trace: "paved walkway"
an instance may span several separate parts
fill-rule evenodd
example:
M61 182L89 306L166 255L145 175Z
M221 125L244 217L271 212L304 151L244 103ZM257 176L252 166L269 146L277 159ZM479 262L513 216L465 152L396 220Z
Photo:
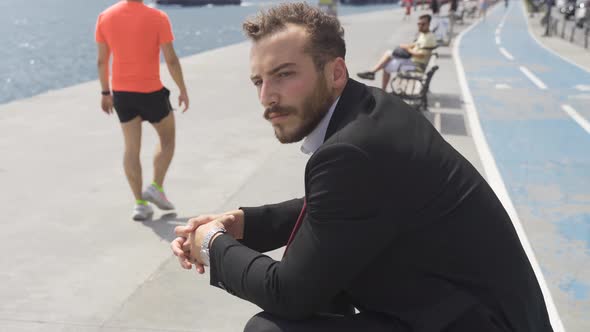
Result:
M187 114L177 114L178 148L165 185L178 210L178 214L156 214L154 221L139 223L130 220L132 200L121 166L122 140L116 116L106 117L99 109L98 82L90 82L0 106L0 150L2 154L0 181L7 190L0 192L3 216L0 232L0 331L237 331L258 308L208 285L209 279L180 269L169 249L173 228L194 215L289 199L303 194L303 168L307 158L299 152L299 145L282 145L276 142L271 128L262 118L262 111L248 77L248 43L242 43L182 59L192 105ZM386 48L408 40L416 31L415 19L402 22L402 10L394 10L343 17L348 49L347 61L351 75L370 67ZM433 78L430 119L443 135L483 173L485 169L478 156L467 121L464 103L451 49L441 48L440 71ZM143 140L144 179L152 173L150 160L156 136L146 125ZM173 86L165 72L166 85ZM172 101L178 96L173 88ZM270 254L280 257L280 251Z
M505 187L504 205L508 206L514 220L521 225L521 240L525 241L525 248L537 269L538 275L543 272L544 277L540 279L555 327L559 325L559 315L567 331L590 331L590 269L590 235L590 153L590 110L587 106L590 99L590 90L583 90L584 85L590 87L590 72L566 61L539 45L527 29L527 20L520 3L513 3L507 10L500 8L491 11L486 19L463 36L460 52L468 82L481 127L498 170L498 176L487 179L497 188ZM491 175L486 161L486 174Z
M559 8L553 7L551 12L552 22L548 32L546 25L541 25L541 21L546 15L546 11L537 13L533 13L533 17L529 14L529 21L534 27L535 32L547 39L557 39L575 46L580 50L584 50L585 52L578 51L578 56L585 55L587 58L590 54L590 26L587 25L580 27L573 18L566 20L563 14L559 13ZM550 33L548 37L545 36L547 32Z
M569 61L590 71L590 44L587 49L584 47L585 43L585 31L578 28L572 31L573 21L568 21L563 24L563 15L557 13L555 7L552 12L554 17L559 21L556 26L558 29L557 33L551 32L551 36L545 37L546 28L541 25L541 19L544 14L538 13L531 17L527 14L527 18L529 30L536 40L545 47ZM571 42L569 41L573 31L574 40ZM562 31L564 33L562 38Z

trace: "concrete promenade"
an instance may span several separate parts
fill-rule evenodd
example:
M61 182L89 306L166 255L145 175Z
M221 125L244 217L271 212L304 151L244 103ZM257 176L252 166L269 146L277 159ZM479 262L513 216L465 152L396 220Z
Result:
M170 198L177 205L177 214L164 215L157 211L152 221L140 223L130 219L133 200L122 170L122 137L116 116L107 117L99 109L99 84L95 81L51 92L0 106L0 181L7 190L0 191L2 218L0 227L0 331L86 331L240 331L249 317L258 312L258 308L209 285L209 277L182 270L169 249L174 227L199 214L279 201L303 195L303 169L307 158L299 150L299 144L281 145L275 139L270 126L262 117L262 111L249 78L248 52L249 44L245 42L181 59L192 105L186 114L177 114L177 150L165 185ZM417 14L410 21L403 21L401 9L342 17L348 49L347 62L351 76L370 67L383 51L415 35ZM451 144L471 161L480 172L484 172L466 117L465 109L451 48L439 48L441 68L433 78L430 120ZM154 131L146 125L143 138L144 181L151 180L151 157L156 138ZM163 68L163 79L172 92L171 102L175 103L178 91ZM366 84L378 85L379 78ZM270 253L277 259L281 251Z

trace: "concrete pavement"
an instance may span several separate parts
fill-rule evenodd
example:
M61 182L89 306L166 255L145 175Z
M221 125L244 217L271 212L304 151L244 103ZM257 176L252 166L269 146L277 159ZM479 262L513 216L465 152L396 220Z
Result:
M541 24L541 19L545 13L538 13L532 18L527 13L527 21L530 32L539 43L551 51L585 69L590 72L590 48L584 48L585 42L585 31L579 28L573 29L574 21L567 21L563 20L563 15L557 13L557 9L553 8L553 17L558 20L557 27L558 29L557 34L552 33L549 37L544 36L546 29ZM574 40L571 42L569 41L573 31Z
M279 201L302 195L305 156L299 152L299 145L282 145L276 142L271 128L263 119L254 89L249 81L248 43L241 43L182 59L192 106L186 114L177 114L177 151L166 181L166 188L179 213L163 215L157 212L153 221L138 223L129 219L133 202L122 169L122 139L116 116L106 117L99 109L98 82L90 82L0 106L0 149L3 153L0 169L0 182L8 189L0 192L4 217L0 231L0 331L239 331L249 317L260 309L210 286L208 277L181 270L168 249L174 227L201 213L218 212L238 207ZM342 17L348 49L347 61L351 75L368 68L386 49L415 36L417 15L405 22L401 9ZM440 48L440 68L432 82L431 113L427 115L444 136L483 173L483 168L466 122L465 110L451 49ZM143 139L144 180L149 181L155 133L146 124ZM171 88L173 103L178 92L164 72L165 83ZM270 253L277 259L282 252Z

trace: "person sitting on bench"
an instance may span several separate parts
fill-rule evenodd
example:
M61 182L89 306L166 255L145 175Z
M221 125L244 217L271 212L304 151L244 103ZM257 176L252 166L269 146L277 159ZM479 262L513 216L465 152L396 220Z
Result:
M396 73L402 68L408 71L412 71L417 70L424 71L428 63L432 51L437 45L436 39L434 35L430 30L431 16L426 14L419 17L418 24L419 33L415 42L410 44L402 44L393 51L390 50L386 51L382 58L377 63L372 70L358 73L357 76L363 79L374 80L376 72L383 70L382 89L385 90L392 73Z

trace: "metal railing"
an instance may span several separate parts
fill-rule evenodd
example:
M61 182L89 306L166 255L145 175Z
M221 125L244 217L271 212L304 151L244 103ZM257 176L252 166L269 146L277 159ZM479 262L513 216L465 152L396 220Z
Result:
M529 11L536 12L546 12L541 18L540 24L544 27L545 31L543 35L547 37L556 36L587 49L590 47L590 23L588 20L577 22L574 20L567 20L564 16L559 13L555 15L548 7L544 5L540 7L529 6Z

